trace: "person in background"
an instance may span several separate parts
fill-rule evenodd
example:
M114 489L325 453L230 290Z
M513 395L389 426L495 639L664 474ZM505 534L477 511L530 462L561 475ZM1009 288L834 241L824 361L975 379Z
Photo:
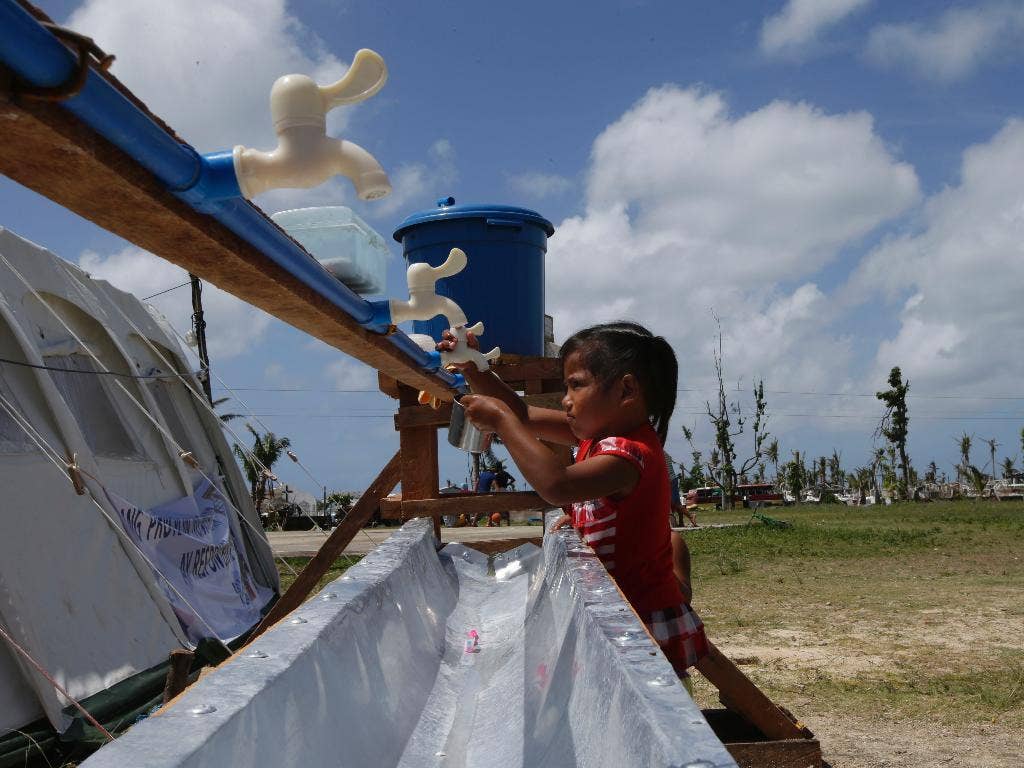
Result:
M693 526L697 528L695 509L691 510L682 500L680 490L680 476L674 470L675 462L669 453L665 452L665 460L670 482L670 495L671 517L672 523L681 527L685 526L684 518L689 520Z

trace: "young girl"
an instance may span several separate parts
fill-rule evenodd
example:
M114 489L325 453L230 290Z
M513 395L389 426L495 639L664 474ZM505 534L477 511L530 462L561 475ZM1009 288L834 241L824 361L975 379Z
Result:
M700 618L689 608L689 559L674 572L674 544L677 563L682 563L686 545L673 541L668 519L669 483L662 447L676 400L677 362L669 343L638 324L621 322L590 327L575 334L560 348L565 388L562 411L527 406L511 389L490 372L481 373L471 364L461 368L474 394L461 398L468 418L481 430L497 432L522 474L539 495L554 506L572 506L572 515L563 515L554 528L571 523L604 564L682 678L708 649ZM567 468L539 440L578 446L576 462ZM455 342L448 334L437 348L450 351Z

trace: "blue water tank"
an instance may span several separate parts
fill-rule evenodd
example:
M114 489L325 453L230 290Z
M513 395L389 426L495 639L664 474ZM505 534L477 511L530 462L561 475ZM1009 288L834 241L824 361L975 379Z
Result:
M548 238L554 231L552 224L536 212L523 208L493 204L455 205L453 197L439 200L437 209L413 214L404 221L394 233L395 239L403 245L404 256L409 264L423 262L438 266L445 261L452 247L460 247L468 256L468 265L461 273L437 282L437 292L452 299L461 306L470 324L482 321L486 327L480 344L484 351L498 345L504 353L537 356L544 354L544 259ZM447 320L440 316L428 321L415 321L413 330L439 339L448 326Z

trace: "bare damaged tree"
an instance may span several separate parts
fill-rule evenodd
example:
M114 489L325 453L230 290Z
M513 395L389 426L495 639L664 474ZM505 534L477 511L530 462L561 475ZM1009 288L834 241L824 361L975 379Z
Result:
M733 509L733 498L738 477L746 475L759 464L766 454L765 443L770 434L766 429L767 419L763 380L758 381L754 388L754 419L752 427L753 453L737 467L736 458L735 439L743 433L748 417L744 416L741 405L737 402L729 403L725 393L724 382L722 344L722 333L719 325L718 349L714 356L714 363L718 386L717 404L713 410L710 402L706 402L707 414L715 433L715 448L712 452L712 461L707 464L711 481L721 489L723 509ZM694 450L692 430L683 426L684 436Z
M909 380L903 382L900 367L892 367L888 380L890 389L876 393L876 397L886 405L886 412L874 434L883 436L898 453L901 472L901 479L898 485L899 498L904 499L909 498L909 462L906 451L909 422L906 397L910 387Z

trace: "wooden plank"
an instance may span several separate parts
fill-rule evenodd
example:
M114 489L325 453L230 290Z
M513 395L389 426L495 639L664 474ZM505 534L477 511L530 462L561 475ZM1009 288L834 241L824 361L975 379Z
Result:
M528 543L541 547L544 536L540 535L535 537L529 537L466 542L461 542L467 547L486 554L497 554Z
M393 378L448 400L452 393L437 379L421 370L382 335L366 331L347 315L207 214L201 214L171 194L137 162L59 106L42 102L11 103L0 96L0 122L3 126L3 139L0 143L0 171L12 179L144 249L154 253L289 324L358 359Z
M444 403L440 408L436 410L426 405L403 406L399 408L394 418L396 430L419 427L431 427L436 428L449 426L451 418L452 407L451 403Z
M409 500L404 497L400 498L389 497L380 501L381 517L385 519L410 519L414 517L438 517L446 515L475 514L538 509L544 510L552 507L534 492L498 492L486 494L477 494L451 495L433 499Z
M346 517L330 535L318 551L252 633L247 644L285 617L305 600L319 581L356 535L369 521L378 508L381 498L390 493L399 481L401 466L400 454L396 453L352 508Z
M508 383L547 379L561 382L563 373L561 360L557 358L509 355L502 355L491 367L499 378Z
M742 768L770 768L775 765L784 768L805 768L809 766L820 768L822 759L820 743L808 729L804 729L804 738L774 741L766 740L764 734L737 713L726 709L706 709L701 712L716 735L723 743ZM791 718L790 713L782 711Z
M382 373L378 372L378 386L381 392L395 399L399 399L399 382L393 378Z
M523 399L526 404L542 408L548 408L558 410L562 410L562 401L564 394L561 390L557 392L544 392L537 394L530 394L524 395Z
M405 427L399 431L401 461L402 465L401 476L403 498L413 500L426 500L439 498L438 436L436 426ZM400 409L418 407L418 391L403 385L400 389ZM436 539L440 540L440 519L435 519L433 524Z
M723 704L742 715L771 740L802 739L805 733L789 718L730 660L708 640L709 653L698 662L696 667L719 691Z
M820 744L817 740L796 739L791 740L736 743L724 743L725 747L735 760L740 768L822 768L822 754Z

